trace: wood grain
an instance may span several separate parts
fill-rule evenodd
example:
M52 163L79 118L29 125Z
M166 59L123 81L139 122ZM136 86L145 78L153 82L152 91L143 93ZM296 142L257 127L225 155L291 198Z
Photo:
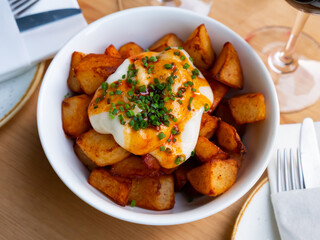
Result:
M210 217L191 223L174 226L144 226L118 220L102 213L89 206L72 193L60 180L51 167L43 152L38 135L36 121L36 110L39 87L31 98L18 114L0 129L0 167L1 171L0 178L0 239L185 239L230 239L233 226L236 218L248 194L226 209ZM214 0L210 16L230 27L244 37L254 29L267 25L282 25L289 26L293 23L296 12L283 0L268 0L263 1L249 0ZM80 5L87 20L91 22L113 12L118 11L117 0L79 0ZM301 122L303 118L308 116L319 122L320 114L318 110L320 106L320 100L316 104L303 111L281 115L281 123L288 123ZM311 16L304 30L320 42L320 33L318 29L319 17Z

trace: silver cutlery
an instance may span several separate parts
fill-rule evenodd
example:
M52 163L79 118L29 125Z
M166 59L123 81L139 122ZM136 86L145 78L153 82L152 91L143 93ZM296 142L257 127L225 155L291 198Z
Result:
M300 148L302 168L304 176L305 187L308 188L320 187L320 156L317 139L313 121L311 118L305 118L302 123L300 135Z
M19 17L20 15L28 9L35 5L40 0L8 0L10 7L13 13L15 18Z
M296 149L296 158L294 158L294 154L292 149L289 149L289 157L288 154L287 149L282 150L278 149L277 152L277 192L287 191L299 189L303 189L305 188L304 183L304 177L303 173L302 168L300 153L299 149Z

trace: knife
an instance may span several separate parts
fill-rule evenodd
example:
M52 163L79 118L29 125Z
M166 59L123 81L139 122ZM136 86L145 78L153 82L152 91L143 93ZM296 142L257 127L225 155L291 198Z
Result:
M81 13L81 9L75 8L69 8L65 9L53 10L30 15L16 19L17 24L20 31L21 32L31 29L35 27L39 26L65 18Z
M305 188L311 188L320 187L320 156L315 129L312 118L307 118L303 120L300 133L300 154L304 178Z

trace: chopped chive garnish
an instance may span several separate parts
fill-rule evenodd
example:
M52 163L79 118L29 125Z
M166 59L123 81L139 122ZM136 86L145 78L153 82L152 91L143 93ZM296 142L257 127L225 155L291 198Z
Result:
M129 104L125 104L125 109L128 109L126 110L130 109L130 105Z
M107 82L103 82L101 86L102 90L107 90L108 88L108 83Z
M206 103L204 106L205 110L205 112L208 112L210 108L209 106L210 105Z
M198 90L194 88L193 89L192 87L192 91L195 92Z
M167 69L171 69L172 68L172 64L166 64L163 66Z
M161 146L160 149L160 151L165 151L165 147L163 146Z
M136 200L132 200L130 204L131 207L135 207L136 203Z
M112 113L109 113L109 117L112 119L116 118L115 117Z
M179 98L178 102L181 106L183 103Z
M185 63L183 66L184 69L187 69L191 66L187 63Z
M182 160L181 161L181 157L179 154L175 160L175 164L178 165L180 164Z
M142 86L140 86L139 89L140 92L145 92L146 90L146 86L144 85Z
M135 123L134 120L131 120L129 123L130 126L132 127L134 124Z
M100 99L101 98L96 98L95 101L95 103L99 103Z
M193 86L193 82L189 81L187 83L190 87Z
M190 97L188 107L189 112L191 109L191 103L193 99L193 97Z
M173 129L172 127L171 132L173 135L176 135L177 131L174 127Z
M114 93L115 92L111 91L110 90L109 95L114 95Z
M193 72L193 74L198 76L199 74L200 73L198 69L194 69Z
M157 60L154 56L151 56L149 59L149 61L154 62L158 61Z
M172 142L173 141L175 143L177 141L176 138L173 138Z
M94 105L94 109L98 108L97 104L95 107Z
M179 56L180 55L180 51L176 51L175 50L174 55Z
M185 60L185 56L181 56L180 58L181 60Z
M189 59L192 63L193 62L193 58L189 57Z
M179 51L180 50L184 49L182 47L178 47Z
M166 51L172 48L169 46L164 49Z
M122 94L122 91L121 90L117 90L116 89L115 94L120 95Z
M192 75L191 78L194 79L196 78L196 75Z
M129 92L128 90L128 95L131 96L133 95L133 91L131 89Z
M115 115L120 111L118 109L114 109L112 112L113 115Z
M121 106L119 107L120 111L124 112L124 110L123 106Z
M195 157L195 151L194 149L191 153L192 158L194 155Z
M162 132L158 134L158 137L161 141L164 137L165 139L165 134Z
M168 137L167 142L171 142L171 139L169 138Z

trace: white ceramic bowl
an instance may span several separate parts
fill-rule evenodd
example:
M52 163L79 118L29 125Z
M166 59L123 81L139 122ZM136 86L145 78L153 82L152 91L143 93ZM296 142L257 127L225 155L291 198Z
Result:
M259 178L267 166L273 147L276 132L279 121L279 109L274 85L265 67L257 55L243 39L224 25L210 18L187 11L175 8L157 7L144 7L118 12L107 16L91 24L69 41L58 53L50 65L43 80L38 102L38 114L37 119L40 138L45 153L53 168L65 184L81 199L102 212L117 218L136 223L151 225L169 225L185 223L197 220L216 213L232 204L247 192ZM182 39L186 39L196 27L204 22L211 38L215 51L219 53L224 43L229 40L238 51L243 70L245 86L242 92L261 92L265 95L267 116L264 121L248 125L243 139L247 149L247 158L243 163L236 182L233 187L221 196L214 198L204 196L189 203L177 192L175 206L172 210L157 212L129 206L124 207L118 206L97 190L88 184L88 171L77 158L73 150L72 142L66 138L62 129L61 114L61 104L65 94L69 91L66 80L68 75L71 55L73 51L80 51L86 53L103 53L108 44L114 44L117 48L129 41L133 41L146 48L165 34L172 32L177 34Z

